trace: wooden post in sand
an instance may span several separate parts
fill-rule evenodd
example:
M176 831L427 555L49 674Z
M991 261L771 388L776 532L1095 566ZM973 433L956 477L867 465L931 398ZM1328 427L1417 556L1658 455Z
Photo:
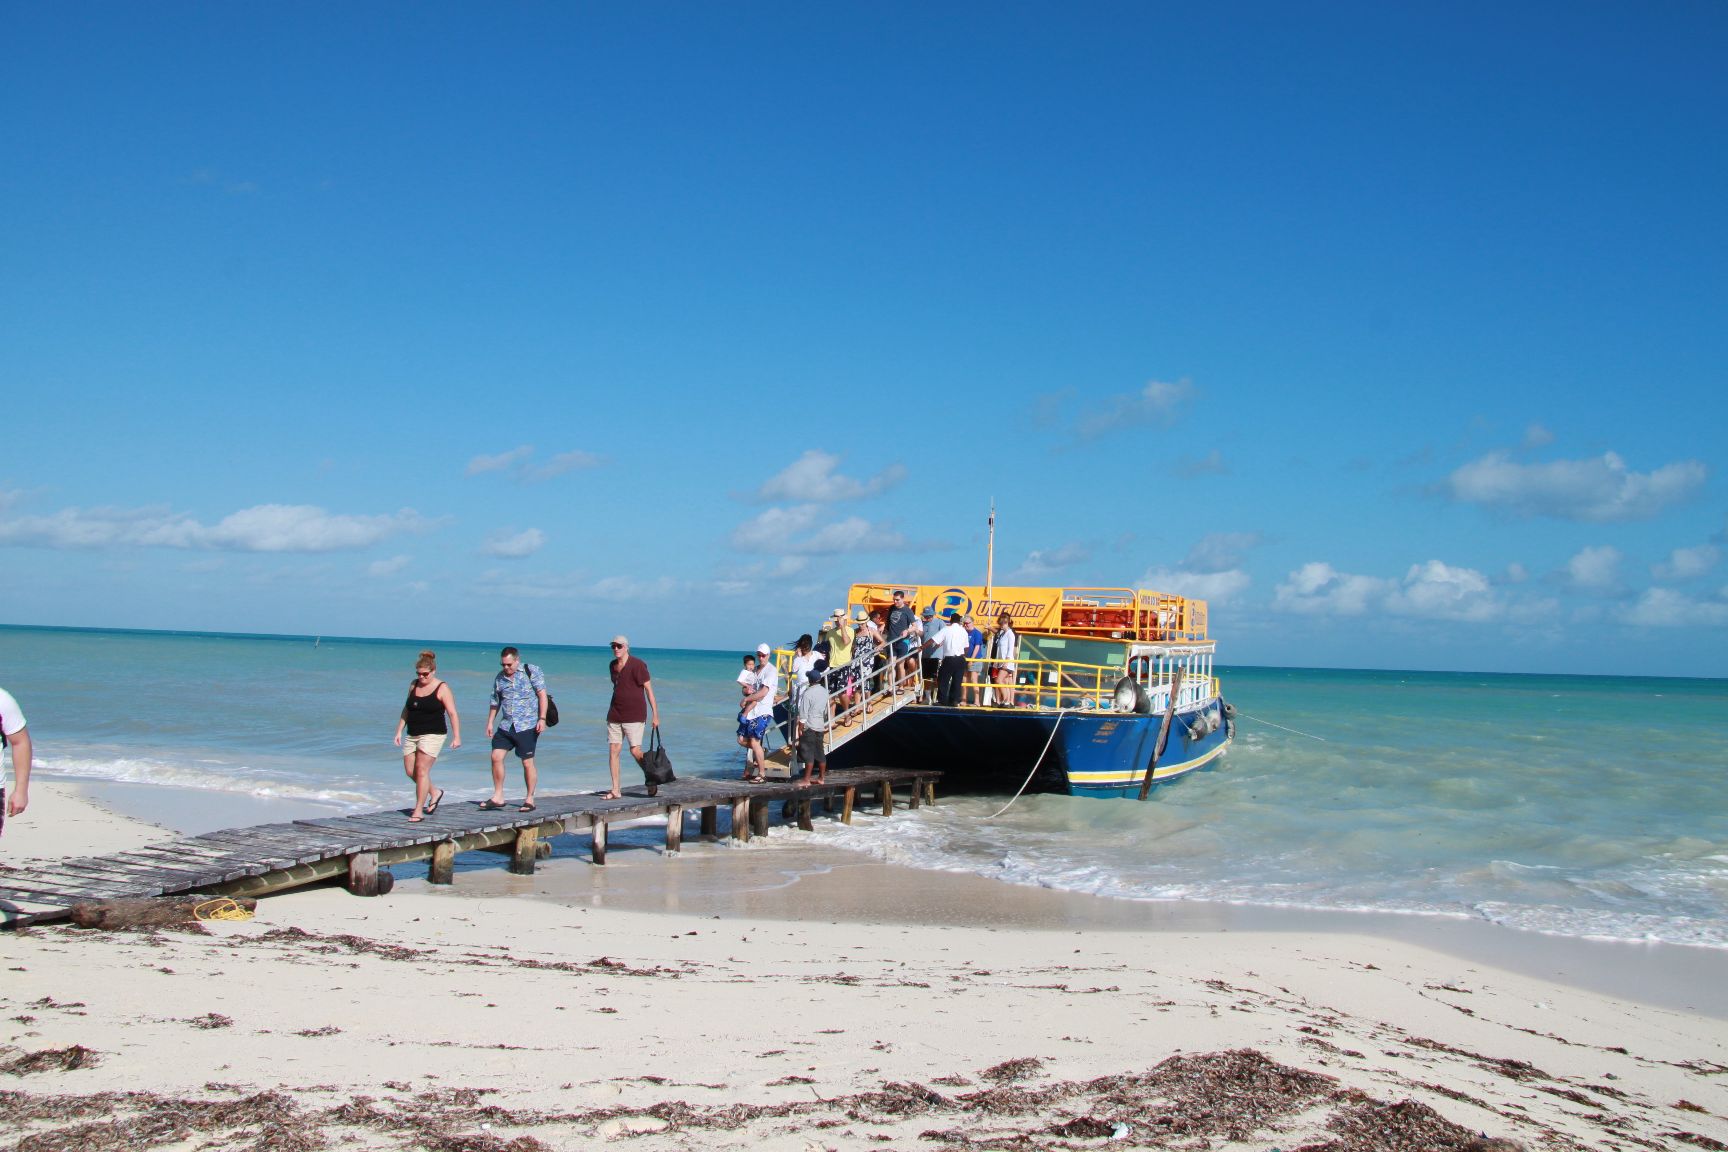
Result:
M893 810L893 791L892 786L886 779L879 784L879 796L883 817L891 815Z
M539 825L517 830L511 861L507 868L511 873L521 875L530 875L534 873L539 846L538 842Z
M767 836L771 814L769 801L764 799L750 801L749 822L753 835Z
M750 800L745 797L734 800L731 806L730 825L732 839L746 843L750 838Z
M608 826L606 822L597 820L592 827L592 855L593 863L598 866L603 866L605 862L607 843L607 832Z
M925 783L926 796L925 801L929 806L934 806L936 802L935 795L935 783L934 779L927 779Z
M814 830L811 818L812 800L807 794L798 801L796 812L797 824L800 829L806 831Z
M681 845L683 830L683 808L679 805L670 805L667 810L665 849L667 853L675 854L681 851Z
M852 814L856 798L857 790L855 786L847 786L844 791L840 819L843 824L850 825L852 821Z
M1151 756L1149 760L1139 794L1138 799L1142 801L1146 800L1154 781L1155 769L1167 739L1172 721L1176 711L1178 696L1182 685L1184 669L1178 665L1175 671L1168 703Z
M434 848L428 872L428 882L437 885L449 885L453 883L454 866L456 847L454 841L444 841L437 844Z
M923 779L919 777L914 777L907 806L909 810L916 810L920 807L923 791Z
M376 896L388 893L393 886L393 875L386 869L379 869L377 852L361 852L348 857L348 873L347 888L353 894L359 896Z

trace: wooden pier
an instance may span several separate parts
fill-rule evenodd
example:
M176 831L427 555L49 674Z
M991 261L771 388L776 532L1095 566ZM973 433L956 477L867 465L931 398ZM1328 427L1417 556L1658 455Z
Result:
M784 802L784 817L810 830L813 808L820 802L826 814L849 824L855 805L867 803L890 815L901 787L909 809L933 800L938 772L861 768L829 771L826 784L802 788L787 780L758 784L705 778L683 779L661 787L652 798L640 785L611 801L594 794L541 796L534 811L520 812L517 803L486 811L477 802L448 800L422 822L410 824L403 809L238 828L173 840L114 855L44 862L0 870L0 924L9 927L66 918L77 905L155 896L256 896L341 879L357 895L377 895L390 889L389 865L427 860L431 884L451 884L458 853L481 850L508 853L511 872L532 874L537 859L550 851L549 839L564 833L591 838L593 863L605 864L609 824L665 815L665 852L679 852L688 814L698 813L699 836L718 837L720 810L729 811L729 837L743 842L767 832L774 802Z

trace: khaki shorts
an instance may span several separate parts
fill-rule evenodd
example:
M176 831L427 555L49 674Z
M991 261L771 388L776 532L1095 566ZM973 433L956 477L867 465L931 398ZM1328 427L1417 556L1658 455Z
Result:
M447 740L447 734L434 733L418 736L404 735L402 748L405 756L419 751L434 759L440 754Z
M608 745L622 745L627 742L630 747L637 748L641 747L642 737L646 726L645 722L621 723L607 722Z

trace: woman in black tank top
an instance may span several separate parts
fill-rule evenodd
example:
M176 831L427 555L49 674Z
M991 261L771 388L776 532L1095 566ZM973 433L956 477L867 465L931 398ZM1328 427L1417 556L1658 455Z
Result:
M436 678L435 654L424 650L416 663L416 673L400 715L394 742L403 749L405 774L415 783L415 803L408 818L410 822L421 822L425 816L435 813L444 795L443 790L434 788L430 779L431 767L444 746L446 736L450 737L449 746L453 749L461 747L460 722L449 684Z

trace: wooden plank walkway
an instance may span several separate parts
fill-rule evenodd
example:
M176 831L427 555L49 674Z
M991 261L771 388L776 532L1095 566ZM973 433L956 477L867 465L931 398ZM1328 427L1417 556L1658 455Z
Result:
M514 802L501 810L482 810L477 802L447 800L420 824L406 821L407 808L232 829L173 840L107 856L44 862L0 869L0 926L13 927L67 917L75 905L116 899L173 895L256 896L339 878L356 894L373 895L389 890L389 865L429 859L429 882L452 884L457 853L479 850L509 853L511 871L530 875L549 837L567 833L590 836L594 864L604 865L610 823L666 815L665 851L679 852L687 813L698 812L700 835L718 836L720 809L729 811L729 836L742 842L767 832L774 801L787 801L784 815L808 830L815 803L846 823L862 797L890 815L900 787L910 809L932 801L939 772L867 768L829 771L827 784L804 789L785 779L756 784L707 778L679 779L650 797L641 785L612 801L593 794L541 796L534 811L523 813Z

